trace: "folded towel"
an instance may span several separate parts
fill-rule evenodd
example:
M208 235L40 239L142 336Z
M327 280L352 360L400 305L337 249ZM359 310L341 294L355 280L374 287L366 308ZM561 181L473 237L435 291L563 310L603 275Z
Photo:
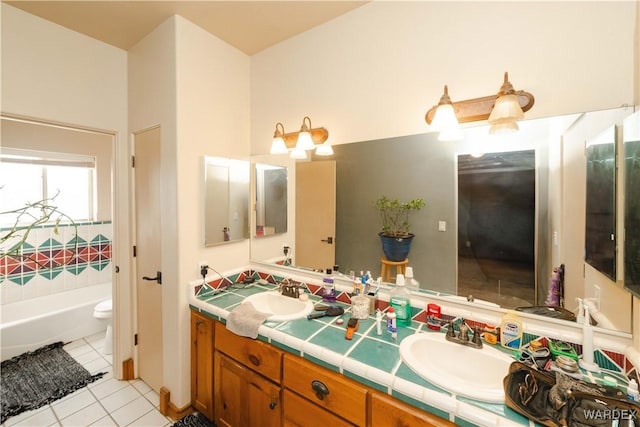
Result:
M238 335L252 338L253 339L257 338L260 325L270 316L270 314L257 311L253 305L249 302L244 302L233 309L230 313L227 319L226 328L230 331Z

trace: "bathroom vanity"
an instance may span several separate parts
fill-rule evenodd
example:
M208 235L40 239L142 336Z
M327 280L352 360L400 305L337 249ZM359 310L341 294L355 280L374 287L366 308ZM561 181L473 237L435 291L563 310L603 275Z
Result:
M192 336L192 406L219 425L232 426L302 426L306 425L359 426L395 425L412 426L454 426L451 422L407 404L332 370L285 351L274 345L236 335L228 331L220 318L192 307L191 314Z

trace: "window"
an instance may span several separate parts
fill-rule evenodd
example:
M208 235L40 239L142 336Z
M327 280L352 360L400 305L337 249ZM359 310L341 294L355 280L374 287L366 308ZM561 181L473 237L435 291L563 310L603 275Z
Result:
M57 207L59 211L76 221L94 220L94 209L95 157L81 156L63 153L53 153L11 149L3 148L0 152L0 212L5 212L23 207L29 204L46 199L54 199L47 204ZM0 227L14 224L18 214L2 214L0 218ZM23 218L22 222L28 222L27 218ZM52 221L58 220L56 216Z

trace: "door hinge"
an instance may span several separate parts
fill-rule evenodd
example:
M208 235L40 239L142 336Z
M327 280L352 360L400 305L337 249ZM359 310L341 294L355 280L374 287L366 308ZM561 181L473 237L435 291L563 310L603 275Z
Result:
M131 167L134 168L135 168L135 156L132 155L131 158Z
M133 257L136 257L137 253L137 249L135 245L133 247Z
M138 344L138 334L134 334L134 346L137 346Z

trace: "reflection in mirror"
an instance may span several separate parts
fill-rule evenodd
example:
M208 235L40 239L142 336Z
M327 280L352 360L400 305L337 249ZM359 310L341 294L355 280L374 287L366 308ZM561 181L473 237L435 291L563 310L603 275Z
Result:
M616 152L615 148L616 136L616 127L612 126L587 142L587 155L586 212L585 245L585 261L614 281L616 280L616 213L615 208L616 200L615 196L616 180Z
M248 208L249 196L249 162L240 160L206 156L204 160L205 178L205 210L204 214L205 246L211 246L249 238L249 212Z
M535 305L535 199L536 179L534 150L491 153L481 155L458 155L458 294L464 296L473 295L474 298L498 303L505 308Z
M625 233L624 256L624 287L640 299L640 180L640 112L636 112L626 119L623 123L625 183L625 204L624 225Z
M256 163L255 167L256 203L255 207L256 211L256 217L254 236L258 237L286 233L287 231L287 167Z
M375 277L380 276L380 259L382 255L379 238L380 218L372 203L383 194L401 199L424 198L427 205L412 217L411 226L415 235L408 261L422 289L444 294L459 295L451 298L466 300L465 290L458 291L458 180L457 155L477 152L494 153L517 151L535 151L535 286L534 305L543 305L548 297L553 270L565 264L564 292L566 309L575 312L577 308L576 297L590 298L594 285L600 278L584 278L584 218L586 183L586 162L584 142L615 123L619 123L632 112L627 108L606 110L519 122L520 133L497 137L488 135L488 125L465 128L465 140L457 142L438 141L436 134L421 134L345 144L334 145L336 168L336 225L335 243L336 263L346 276L352 271L370 270ZM631 324L630 311L618 309L631 306L631 296L610 280L602 276L600 314L616 318L608 323L620 331L629 331ZM282 257L282 247L275 246L268 251L261 250L256 262ZM521 307L522 300L512 300L507 287L501 286L499 304ZM482 297L475 296L475 303L480 305ZM296 210L296 225L300 218Z

